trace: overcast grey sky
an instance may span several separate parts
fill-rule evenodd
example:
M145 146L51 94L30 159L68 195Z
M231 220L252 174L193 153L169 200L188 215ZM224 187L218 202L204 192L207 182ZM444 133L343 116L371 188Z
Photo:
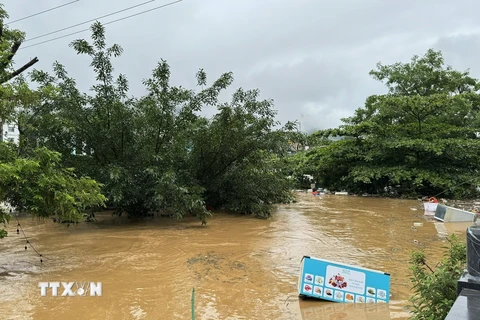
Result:
M279 121L296 120L302 121L302 129L309 131L338 126L342 117L350 116L355 109L362 106L367 96L385 91L383 85L372 80L367 73L380 61L386 64L409 61L414 54L422 55L430 48L442 50L447 63L458 69L470 69L473 76L480 79L480 21L478 17L480 2L473 0L290 0L184 0L177 4L106 26L108 43L119 43L125 50L124 54L114 62L117 71L126 74L129 80L132 95L141 95L144 91L141 80L147 77L160 59L166 59L171 67L173 84L193 88L197 69L204 68L211 82L224 72L233 71L235 76L234 88L260 88L262 98L274 99ZM147 0L81 0L73 4L11 25L26 32L27 39L66 27L141 3ZM67 44L75 39L89 37L89 32L79 34L19 51L15 61L21 65L36 56L41 60L34 68L50 71L55 59L62 63L86 92L95 79L88 69L89 59L77 56ZM4 0L5 8L10 13L10 21L66 3L72 0ZM157 0L149 4L99 21L106 22L168 3L173 0ZM26 42L24 46L87 28L88 24L47 37ZM214 110L206 110L207 115Z

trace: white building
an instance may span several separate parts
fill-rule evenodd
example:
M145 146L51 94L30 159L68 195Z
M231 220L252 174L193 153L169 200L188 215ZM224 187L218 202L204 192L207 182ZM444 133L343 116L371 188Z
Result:
M0 133L0 141L7 142L15 143L18 147L19 143L19 139L20 133L19 135L18 125L14 123L2 123L0 120L1 129L2 129ZM0 203L0 209L1 209L6 212L9 212L10 210L15 211L15 207L14 209L9 203L1 202Z
M2 130L0 134L0 141L14 143L18 145L19 144L19 140L20 134L18 129L18 125L15 123L3 123L2 128Z

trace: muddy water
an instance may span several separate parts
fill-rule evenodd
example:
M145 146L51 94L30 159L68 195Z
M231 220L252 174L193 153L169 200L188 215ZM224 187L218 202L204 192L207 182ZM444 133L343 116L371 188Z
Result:
M104 213L97 216L99 222L68 227L28 218L19 219L32 244L45 256L43 265L30 248L24 250L25 240L16 234L15 222L9 227L10 237L0 241L0 319L191 319L192 288L195 288L195 319L407 319L406 300L411 295L407 262L413 249L423 248L434 263L441 257L445 234L455 232L463 233L465 225L444 226L424 219L422 210L415 201L339 196L312 197L308 194L299 194L298 203L281 206L272 219L264 221L242 216L218 213L202 228L196 220L174 221L162 218L145 221L130 221ZM298 301L297 284L300 261L303 254L380 270L391 273L392 302L388 305L348 305L314 301ZM102 282L103 292L102 297L51 297L40 297L39 281ZM422 227L412 228L414 222L424 222Z

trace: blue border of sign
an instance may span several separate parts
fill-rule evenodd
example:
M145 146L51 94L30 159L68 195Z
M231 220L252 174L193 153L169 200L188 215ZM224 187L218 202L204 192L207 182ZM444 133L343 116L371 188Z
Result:
M388 303L390 299L390 274L375 270L363 268L312 257L308 256L303 256L301 264L301 271L299 279L299 295L304 296L337 302L366 303Z

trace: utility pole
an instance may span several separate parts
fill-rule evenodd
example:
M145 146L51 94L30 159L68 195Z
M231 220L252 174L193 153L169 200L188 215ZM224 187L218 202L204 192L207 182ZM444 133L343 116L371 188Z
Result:
M20 74L35 64L39 61L37 57L33 58L27 63L21 67L15 70L8 72L7 70L22 43L23 39L17 39L12 41L13 42L9 51L10 51L2 61L0 61L0 84L7 82ZM3 44L4 41L8 41L6 36L13 32L8 29L4 29L3 21L0 20L0 42Z

